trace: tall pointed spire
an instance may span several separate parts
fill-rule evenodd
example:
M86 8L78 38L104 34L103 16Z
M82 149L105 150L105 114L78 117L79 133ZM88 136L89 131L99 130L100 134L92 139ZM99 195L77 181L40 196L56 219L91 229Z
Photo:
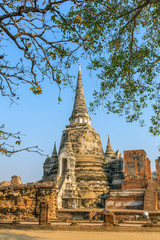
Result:
M56 142L54 142L54 148L52 154L52 158L53 156L57 157Z
M105 155L108 156L112 156L114 152L113 151L110 141L110 138L108 134L108 140L107 144L106 151Z
M77 80L77 84L75 97L73 110L70 119L71 124L76 123L90 123L90 119L91 120L88 114L88 113L85 100L83 88L81 72L81 64L79 64L78 76Z

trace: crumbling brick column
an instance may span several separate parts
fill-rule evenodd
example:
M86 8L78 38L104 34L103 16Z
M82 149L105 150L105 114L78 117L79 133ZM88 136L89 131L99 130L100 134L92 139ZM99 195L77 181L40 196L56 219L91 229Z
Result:
M49 218L48 203L46 202L41 202L40 205L40 210L39 221L39 225L49 225Z
M151 179L151 172L150 161L147 157L146 152L143 150L131 150L129 151L124 151L124 165L125 179L122 185L122 188L125 189L133 189L146 188L148 181L148 179Z
M144 210L149 211L153 211L157 210L157 183L154 179L150 179L152 180L149 180L148 185L146 190L145 188L144 203Z
M159 187L160 185L160 157L157 157L159 158L155 160L156 165L156 169L157 181Z
M103 212L104 220L104 224L105 226L112 225L114 226L115 224L115 214L112 212L106 210Z

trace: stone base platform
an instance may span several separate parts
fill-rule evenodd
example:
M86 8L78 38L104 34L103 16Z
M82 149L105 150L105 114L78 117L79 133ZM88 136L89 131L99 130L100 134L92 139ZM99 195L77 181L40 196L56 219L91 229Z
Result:
M132 209L132 210L136 209L143 210L144 206L144 199L145 189L128 189L124 190L111 190L110 193L109 197L106 199L105 204L105 208L110 210L113 209Z
M57 215L57 220L56 220L69 222L73 220L84 221L88 221L89 219L90 214L93 212L95 213L95 219L92 220L96 222L101 221L103 221L103 211L106 209L59 209ZM142 215L144 212L144 210L138 210L116 209L110 209L110 212L112 212L116 215L115 216L116 221L119 221L119 219L127 220L131 220L131 221L135 220L135 216L138 215L139 215L141 220L144 219ZM149 215L149 217L153 219L155 218L160 221L160 211L148 211Z

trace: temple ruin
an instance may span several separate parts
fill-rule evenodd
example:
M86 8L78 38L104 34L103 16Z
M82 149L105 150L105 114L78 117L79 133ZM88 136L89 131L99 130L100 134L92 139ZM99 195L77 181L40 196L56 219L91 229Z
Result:
M58 208L91 208L104 207L104 203L110 187L116 188L120 188L123 178L123 161L122 154L113 151L111 145L109 137L105 154L103 150L100 137L95 131L91 125L91 119L88 113L85 100L82 81L80 64L79 67L74 105L71 117L69 118L70 123L63 132L58 155L55 146L51 157L46 159L43 168L44 170L43 181L54 181L57 185L59 190L58 195Z
M80 65L79 67L76 91L73 110L69 120L70 122L63 131L58 153L55 145L51 156L46 159L43 166L43 179L35 183L23 184L21 178L14 175L10 181L4 181L0 183L0 219L16 219L36 221L39 217L39 223L43 225L49 225L49 219L69 217L77 217L83 219L89 218L89 216L103 213L102 209L96 208L106 208L105 224L111 221L114 225L114 215L107 211L112 210L117 211L117 215L121 213L131 215L131 210L137 210L139 215L142 210L155 212L160 209L160 156L156 160L156 177L152 178L150 162L144 150L132 150L124 151L124 160L119 150L113 152L109 135L105 152L103 150L100 137L95 131L91 125L91 119L88 113L83 90L81 71ZM132 211L132 215L136 215L136 211Z
M40 213L40 205L43 201L49 204L49 218L55 219L57 215L57 189L53 184L52 182L38 183L33 183L23 184L21 178L18 176L14 175L11 180L9 183L9 181L0 183L0 219L7 219L12 220L16 219L22 221L28 219L33 220L35 221L38 217Z
M136 150L124 151L124 160L119 150L113 152L109 135L105 152L103 150L100 137L95 131L91 125L91 119L88 113L85 100L82 82L81 70L79 66L76 91L73 110L70 119L69 118L70 123L63 132L59 150L57 154L56 146L55 144L52 156L47 158L43 166L44 172L42 181L50 181L55 183L58 188L58 193L57 197L59 209L68 208L68 209L87 208L89 209L96 208L116 209L145 209L154 210L159 209L160 200L160 157L156 161L156 167L157 179L152 179L150 162L145 151L143 150Z

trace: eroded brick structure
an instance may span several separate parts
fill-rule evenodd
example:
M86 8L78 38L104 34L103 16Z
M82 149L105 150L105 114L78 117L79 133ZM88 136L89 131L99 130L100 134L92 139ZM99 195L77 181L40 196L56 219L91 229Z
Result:
M157 209L160 209L160 157L158 157L155 161L156 165L156 169L157 181Z
M47 202L49 205L49 217L52 218L56 218L57 208L57 189L50 183L46 183L44 184L23 184L19 185L1 186L0 189L0 218L9 219L13 219L15 218L24 220L26 219L28 220L34 218L38 218L40 211L40 203L43 202Z
M122 189L133 189L146 188L146 187L148 183L148 179L151 179L151 172L150 161L147 157L146 152L143 150L131 150L129 151L124 151L124 169L125 179L122 185Z
M19 176L14 175L14 176L11 177L11 184L16 185L21 185L22 183L21 177Z
M49 225L49 207L47 202L41 202L40 204L40 208L39 221L39 225Z
M125 178L122 184L122 189L117 191L110 191L109 196L106 201L106 209L111 209L109 208L116 209L143 209L148 211L152 211L160 209L160 191L157 187L158 177L157 177L157 181L151 177L151 173L150 160L148 159L144 150L134 150L130 151L124 151L124 170ZM156 159L156 167L158 175L160 173L158 164L160 162Z
M142 210L144 207L144 199L145 189L126 189L124 190L120 189L122 190L114 190L110 191L109 197L107 199L105 203L105 208L108 209L137 209Z
M104 219L104 224L102 225L107 226L114 226L115 224L115 214L112 212L108 211L104 210L106 211L103 211Z
M160 157L157 157L159 158L155 160L156 165L156 169L157 181L160 188Z
M158 208L157 204L158 200L157 195L158 194L157 189L158 191L157 186L157 181L154 179L149 179L148 182L148 184L145 190L144 201L144 210L151 211L157 210L157 206Z
M4 186L17 185L21 185L22 183L21 177L15 175L11 177L11 181L9 182L10 181L6 181L0 182L0 186Z

